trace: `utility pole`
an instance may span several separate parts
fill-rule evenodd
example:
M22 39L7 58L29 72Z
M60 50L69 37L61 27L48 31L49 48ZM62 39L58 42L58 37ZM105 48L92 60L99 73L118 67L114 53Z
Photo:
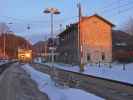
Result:
M78 26L78 43L79 55L80 65L79 63L80 67L80 70L81 72L84 71L83 58L83 47L82 40L81 27L80 28L81 23L82 11L81 3L79 1L78 6L78 23L79 21Z
M28 50L29 48L29 43L30 43L27 37L26 49ZM30 27L29 23L27 27L28 32L30 32L31 27Z
M6 35L5 37L6 33L6 32L2 35L4 35L3 38L4 42L3 40L4 44L4 48L3 46L4 50L4 59L6 56Z
M60 26L60 34L62 31L62 24L58 25Z

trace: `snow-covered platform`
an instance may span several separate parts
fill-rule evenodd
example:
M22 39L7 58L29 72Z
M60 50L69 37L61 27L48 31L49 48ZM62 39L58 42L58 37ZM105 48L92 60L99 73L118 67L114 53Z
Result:
M49 75L43 73L36 70L29 65L25 65L21 68L24 68L26 71L31 77L38 85L38 87L40 90L41 91L45 93L49 96L50 100L104 100L103 98L96 96L90 93L88 93L82 90L78 89L70 88L66 88L56 87L54 82L51 79Z

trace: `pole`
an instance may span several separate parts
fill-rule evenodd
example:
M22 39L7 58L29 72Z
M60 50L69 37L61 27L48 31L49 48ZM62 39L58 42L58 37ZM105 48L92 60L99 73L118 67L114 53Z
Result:
M81 28L80 26L81 22L81 15L82 17L81 10L81 5L82 4L78 3L78 18L79 22L78 29L78 43L79 47L78 45L79 49L79 54L80 66L80 70L81 72L85 70L84 69L83 66L84 68L83 61L83 48L82 41Z
M6 55L6 37L5 36L6 32L3 37L4 39L4 58Z
M51 53L50 57L51 63L51 72L50 70L51 74L50 72L52 80L54 77L53 75L55 75L55 71L57 70L54 70L54 66L53 66L55 58L54 60L54 49L55 51L54 44L54 29L53 25L55 24L53 22L54 18L53 20L54 14L57 15L55 14L59 14L61 13L57 10L59 9L53 8L48 8L43 12L46 13L50 13L51 17L50 15L51 19L51 40L53 41L50 41L51 46L50 44L51 49L50 47ZM51 42L52 42L52 43L51 44Z
M62 24L60 24L60 34L62 31Z
M52 46L51 51L51 56L52 60L51 58L52 62L52 66L53 68L54 58L54 48L53 50L54 45L54 41L53 37L54 39L53 32L53 13L51 13L51 37L52 39L51 48Z
M54 47L53 49L54 45L54 41L53 30L53 13L51 13L51 41L52 39L51 48L51 77L53 80L54 76Z
M53 40L53 13L51 13L51 36ZM52 43L53 45L53 42Z
M26 43L27 41L26 46L27 51L29 48L29 42L30 44L28 37L27 39ZM30 27L29 23L27 27L28 33L30 33Z

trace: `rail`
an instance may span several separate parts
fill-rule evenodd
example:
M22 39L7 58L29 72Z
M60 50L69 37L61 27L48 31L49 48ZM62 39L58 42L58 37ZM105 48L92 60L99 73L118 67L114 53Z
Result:
M133 84L117 81L115 80L107 79L95 76L84 74L83 73L70 71L59 68L55 68L56 73L57 71L58 82L62 84L62 83L66 83L64 84L70 86L74 88L79 88L84 90L90 92L107 99L108 100L133 100ZM38 70L45 73L50 74L50 67L47 65L42 64L38 63L35 63L31 66L35 67ZM74 79L74 85L70 84Z

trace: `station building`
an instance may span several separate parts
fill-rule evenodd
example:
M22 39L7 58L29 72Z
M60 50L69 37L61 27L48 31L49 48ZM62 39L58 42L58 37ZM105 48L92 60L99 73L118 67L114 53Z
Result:
M108 62L106 63L112 62L112 29L114 26L111 22L100 16L96 14L95 15L83 17L81 18L80 22L67 26L65 30L58 35L59 37L59 44L57 50L59 53L57 59L58 62L71 63L69 64L75 63L79 63L81 59L81 54L82 56L83 63L87 63L92 62L90 63ZM80 29L80 33L78 36L79 27ZM82 47L82 52L81 50Z

